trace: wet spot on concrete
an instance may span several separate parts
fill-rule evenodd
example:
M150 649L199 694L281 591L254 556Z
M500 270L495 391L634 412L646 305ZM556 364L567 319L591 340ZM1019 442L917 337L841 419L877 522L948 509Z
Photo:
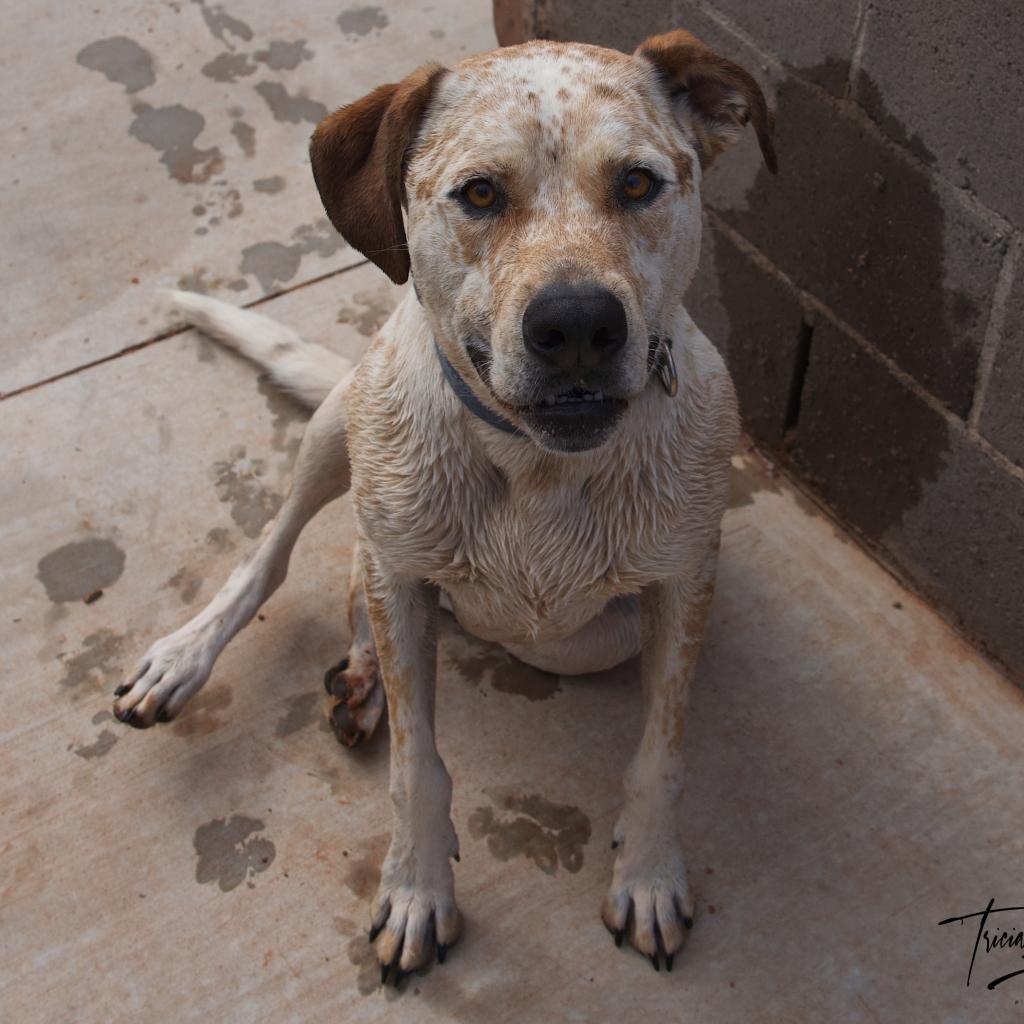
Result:
M276 120L281 122L298 123L305 121L316 125L328 115L328 109L324 104L301 95L292 96L281 83L263 81L254 86L255 90L266 102Z
M196 598L204 579L188 567L182 567L173 575L167 581L164 585L165 589L169 588L178 591L183 604L189 604Z
M227 219L234 219L241 215L244 210L244 206L241 201L240 192L236 189L230 189L224 195L224 204L227 208Z
M82 651L70 657L63 655L57 657L63 663L64 674L58 685L71 689L77 689L87 685L92 689L99 689L112 684L120 676L121 658L127 637L115 633L108 629L101 629L83 638Z
M375 335L391 314L395 307L395 302L388 291L381 289L356 292L350 301L343 304L337 316L337 323L350 324L364 336L371 337Z
M233 815L227 819L215 819L199 827L195 833L193 843L197 859L195 878L201 884L217 884L223 893L230 891L247 879L266 870L274 861L276 850L274 843L266 837L254 835L265 828L264 821L241 815Z
M110 539L93 538L66 544L44 556L38 563L36 576L43 585L50 600L56 604L84 600L96 591L107 588L116 582L123 573L126 557L124 552Z
M219 553L227 553L235 550L236 546L230 535L230 531L224 527L219 527L209 530L206 536L206 543Z
M129 128L131 136L161 152L160 160L165 166L172 179L183 183L204 182L223 168L223 160L219 148L199 149L193 145L205 126L205 118L198 112L178 104L156 108L140 103L133 108L136 117Z
M98 725L108 721L113 721L113 714L108 710L101 710L93 715L90 722L94 725Z
M205 363L211 363L216 361L216 345L208 339L204 337L198 337L195 348L197 361Z
M335 915L333 921L336 931L341 935L347 937L351 937L361 930L356 922L349 918L339 915Z
M245 447L236 447L228 460L217 461L212 470L217 494L220 501L231 504L231 517L247 537L254 538L258 537L263 527L276 515L283 501L281 496L271 491L260 480L267 469L263 459L248 459Z
M298 270L303 256L314 252L325 258L339 250L345 243L326 219L321 219L315 225L303 224L293 232L294 243L287 245L276 241L257 243L244 249L239 267L240 273L254 275L266 293L293 279Z
M277 737L282 738L304 729L314 721L319 703L320 695L316 690L306 693L291 696L286 699L287 713L276 723L274 732Z
M362 850L357 856L355 852L345 860L346 872L343 884L357 897L364 900L371 899L379 886L381 875L381 865L390 843L390 836L386 833L379 833L364 841Z
M253 37L253 31L245 22L227 13L221 4L208 4L203 0L192 0L200 7L204 21L211 34L230 48L232 43L227 39L227 35L232 35L244 41L251 41Z
M342 32L351 39L355 40L366 36L375 31L379 32L389 25L389 19L386 13L378 6L358 5L344 11L337 17L337 22Z
M219 82L228 83L236 82L240 78L253 74L257 69L256 65L249 62L247 55L236 53L221 53L217 57L203 65L201 71L207 77Z
M775 494L781 494L781 487L777 477L770 476L767 472L759 472L752 467L745 465L741 468L737 468L735 464L730 467L728 498L728 508L735 508L754 505L753 495L765 491Z
M239 268L241 274L253 274L266 292L272 290L276 285L290 281L295 276L301 262L301 253L295 247L272 241L259 243L246 247L242 253L242 258Z
M193 699L188 702L173 726L173 732L180 736L203 736L208 735L226 724L227 720L220 716L220 712L231 705L233 698L233 692L223 685L204 689Z
M429 34L432 38L437 39L441 39L445 38L446 33L443 29L435 28L430 30Z
M186 291L190 291L202 294L208 294L211 290L220 286L222 282L219 278L207 279L207 268L196 267L191 271L180 276L177 282L178 288Z
M118 36L95 41L79 51L76 57L77 63L85 68L103 73L109 81L123 85L127 93L135 93L153 84L155 77L152 55L132 39L122 36Z
M488 676L490 685L495 690L524 697L531 701L548 700L560 691L558 676L547 673L519 661L498 646L487 644L463 633L462 638L464 645L458 650L448 652L450 660L455 668L466 681L476 684Z
M237 292L241 292L247 290L250 284L246 280L239 278L228 283L227 287L231 290Z
M342 248L345 243L340 235L326 218L321 218L314 224L304 224L294 229L292 238L296 239L295 244L303 254L315 253L324 258L329 257Z
M289 436L291 425L295 423L305 424L310 419L310 412L293 397L273 384L267 374L261 374L258 379L257 389L266 398L267 406L274 417L271 445L277 451L286 453L291 460L297 454L301 441L301 432L296 436Z
M285 186L285 179L279 175L253 180L253 187L255 191L267 194L276 194L283 190Z
M253 127L244 121L237 120L232 124L231 132L245 156L252 157L255 152L255 131Z
M109 729L103 729L93 744L79 746L74 748L74 754L84 759L92 759L106 755L118 741L118 736Z
M265 64L272 70L291 70L295 68L304 60L309 60L314 56L313 52L306 47L304 39L291 42L277 40L273 40L266 49L257 50L254 55L255 60Z
M356 983L359 993L364 996L374 993L381 986L380 975L380 966L374 949L366 934L361 934L351 938L347 945L347 955L350 963L358 967Z
M471 835L477 839L486 839L489 852L498 860L507 861L519 856L529 859L546 874L555 875L559 864L571 873L579 872L583 865L583 850L591 835L590 819L575 806L555 804L538 795L517 795L505 789L485 789L494 806L479 806L471 815L468 824Z

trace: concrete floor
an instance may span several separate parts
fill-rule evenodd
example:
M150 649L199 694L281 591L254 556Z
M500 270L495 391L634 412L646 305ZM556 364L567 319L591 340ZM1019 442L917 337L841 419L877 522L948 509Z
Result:
M711 626L694 694L684 826L698 921L673 975L655 974L640 956L615 950L596 914L611 872L610 830L621 802L619 779L641 728L635 664L595 679L558 680L521 667L444 621L438 709L439 743L455 780L454 818L463 846L456 884L468 931L445 965L383 992L364 932L389 826L386 732L358 754L342 751L322 722L321 674L347 646L343 608L353 527L347 500L325 511L300 541L288 583L220 660L211 683L174 726L138 734L110 720L111 691L138 654L208 600L280 502L305 416L259 382L253 369L187 332L141 346L167 328L152 305L156 286L183 282L248 303L268 293L265 312L356 356L399 293L325 228L303 155L312 117L431 57L449 61L493 44L488 3L344 8L311 0L296 10L254 3L108 3L74 13L51 0L8 12L4 221L15 242L6 246L0 436L4 437L0 647L3 651L0 804L0 1018L4 1021L452 1021L965 1022L1021 1019L1024 978L987 990L987 982L1020 966L1020 949L980 951L966 988L976 924L937 926L943 918L1024 902L1023 696L752 453L738 455ZM992 922L1019 931L1024 913Z

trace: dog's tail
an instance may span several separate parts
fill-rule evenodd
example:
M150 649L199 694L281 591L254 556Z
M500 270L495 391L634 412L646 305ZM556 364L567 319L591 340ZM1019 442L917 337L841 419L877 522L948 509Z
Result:
M255 312L237 307L229 303L191 292L168 290L165 294L168 305L188 322L216 340L266 369L274 383L292 394L311 409L319 406L333 388L353 367L349 360L319 345L306 341L291 329Z

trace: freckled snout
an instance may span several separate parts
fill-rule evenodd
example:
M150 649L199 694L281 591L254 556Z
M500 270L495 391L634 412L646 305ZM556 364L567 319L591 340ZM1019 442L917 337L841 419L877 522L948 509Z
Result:
M577 283L558 282L545 286L529 303L524 313L522 327L524 345L531 354L548 367L567 375L575 375L601 368L612 360L625 345L628 333L626 312L620 300L609 290L593 283Z

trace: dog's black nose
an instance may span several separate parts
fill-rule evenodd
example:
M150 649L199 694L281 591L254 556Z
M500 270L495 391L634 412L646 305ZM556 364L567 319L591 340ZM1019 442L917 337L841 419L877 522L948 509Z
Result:
M612 358L625 344L628 331L625 309L617 297L608 290L595 284L556 283L546 286L529 303L523 317L522 328L525 348L546 363L568 373L582 369L594 369Z

